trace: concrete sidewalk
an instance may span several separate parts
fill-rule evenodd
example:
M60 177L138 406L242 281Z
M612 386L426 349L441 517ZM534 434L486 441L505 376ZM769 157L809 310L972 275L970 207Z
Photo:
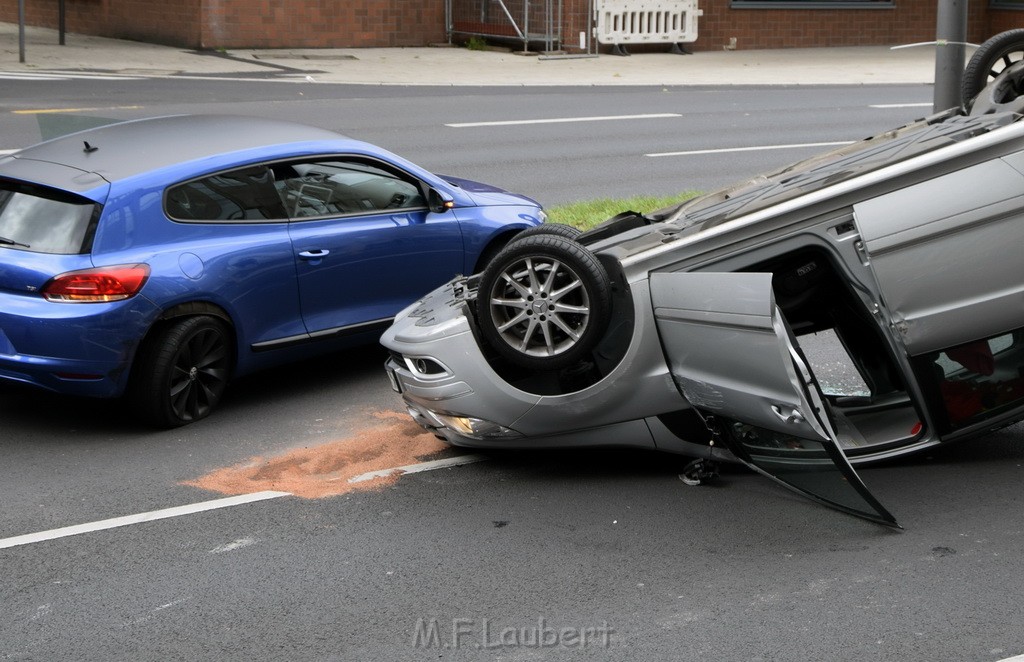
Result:
M803 85L930 84L934 82L934 46L893 49L879 46L861 47L737 51L699 51L694 54L646 53L629 56L557 57L439 47L360 49L235 50L224 52L201 52L137 42L68 33L62 47L56 30L28 27L25 33L25 63L19 62L19 37L17 24L0 23L0 74L28 75L58 73L132 75L152 77L181 76L261 78L288 81L382 85L588 86L605 85Z

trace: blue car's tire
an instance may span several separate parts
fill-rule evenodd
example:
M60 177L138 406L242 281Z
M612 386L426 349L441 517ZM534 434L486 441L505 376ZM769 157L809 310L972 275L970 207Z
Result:
M478 325L485 340L498 354L519 367L541 371L565 368L587 358L606 330L610 315L611 287L608 275L593 253L571 239L551 233L538 233L513 240L488 266L481 275L476 304Z
M156 331L145 340L137 355L127 395L137 416L149 424L167 428L179 427L203 418L210 414L221 400L231 373L234 357L232 336L224 322L212 316L201 315L174 320Z
M997 34L983 43L972 55L964 71L962 82L962 102L968 109L977 95L1002 72L1014 64L1024 59L1024 29L1014 29Z

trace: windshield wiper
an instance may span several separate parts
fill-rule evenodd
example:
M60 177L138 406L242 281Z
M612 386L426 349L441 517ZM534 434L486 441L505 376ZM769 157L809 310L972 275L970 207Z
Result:
M7 245L16 246L26 248L31 248L28 244L23 243L4 237L0 236L0 244Z

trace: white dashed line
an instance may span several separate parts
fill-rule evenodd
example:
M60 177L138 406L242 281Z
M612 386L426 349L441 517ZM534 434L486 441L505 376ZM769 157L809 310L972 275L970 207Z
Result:
M348 479L349 483L362 482L376 478L389 476L396 473L403 474L415 473L469 464L484 461L487 457L479 455L461 455L461 456L426 462L364 473Z
M250 494L236 496L120 517L2 539L0 539L0 549L35 543L97 531L186 515L211 510L225 508L290 495L290 492L264 491Z
M675 118L682 116L676 113L659 113L655 114L623 115L617 116L599 116L520 120L472 122L466 123L449 123L444 126L458 128L521 125L604 121L644 119Z
M927 107L932 107L934 103L903 103L899 104L880 104L870 105L869 108L880 109L893 109L904 108Z
M840 142L828 142L758 146L696 150L644 154L649 157L682 156L756 151L788 149L811 148L848 145L853 143L853 141L844 141Z

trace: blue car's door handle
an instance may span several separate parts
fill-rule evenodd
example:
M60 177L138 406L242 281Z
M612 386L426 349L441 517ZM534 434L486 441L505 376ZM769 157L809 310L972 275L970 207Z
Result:
M300 258L307 259L307 260L320 259L327 256L330 251L325 249L315 249L313 250L303 251L298 254Z

